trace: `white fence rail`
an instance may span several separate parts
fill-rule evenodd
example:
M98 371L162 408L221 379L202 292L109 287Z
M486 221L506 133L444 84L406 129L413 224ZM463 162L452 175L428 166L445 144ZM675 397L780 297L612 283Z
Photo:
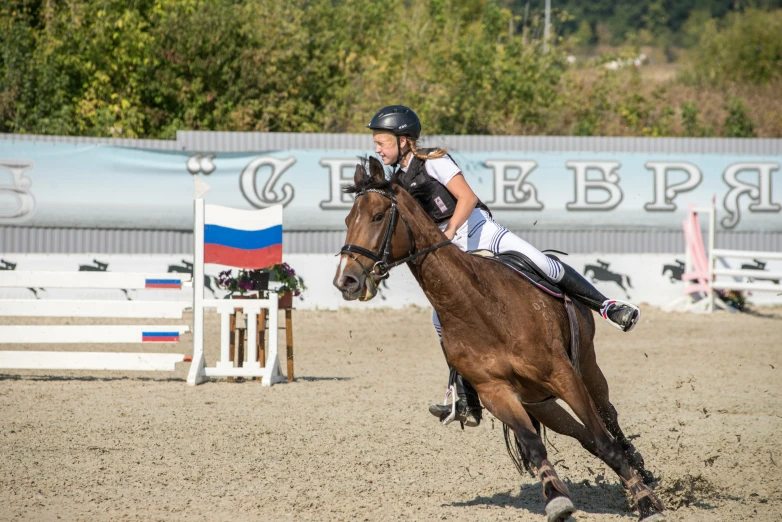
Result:
M178 354L128 353L82 352L17 351L0 351L0 369L65 370L126 371L130 370L141 371L174 371L176 363L182 362L182 356Z
M187 325L2 325L0 329L0 345L61 344L178 343L182 334L191 331ZM176 362L183 362L186 356L181 353L62 352L44 351L0 351L0 369L99 370L149 371L174 371ZM92 317L182 319L182 311L192 303L179 301L160 301L156 302L122 301L3 299L0 303L0 316L15 317ZM190 275L164 274L120 273L99 271L67 272L25 271L5 270L0 272L0 288L42 288L137 289L162 288L179 289L191 282Z
M15 317L96 317L131 318L152 318L181 319L184 310L191 307L192 303L185 301L120 301L98 300L68 300L46 299L39 300L27 299L12 300L3 298L0 302L0 316Z
M77 288L110 289L176 288L192 285L192 278L187 274L182 274L183 278L171 273L150 274L94 271L74 272L57 272L2 270L0 274L0 288Z
M131 343L156 342L174 343L178 342L181 335L190 331L189 326L171 325L51 325L46 326L38 325L10 325L0 327L0 344L124 344Z

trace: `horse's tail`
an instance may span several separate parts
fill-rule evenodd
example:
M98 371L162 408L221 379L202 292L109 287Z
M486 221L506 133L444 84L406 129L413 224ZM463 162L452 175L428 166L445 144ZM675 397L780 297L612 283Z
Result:
M531 463L526 457L520 444L509 426L503 423L503 430L507 451L516 468L521 475L524 475L525 469L534 479L535 475Z
M508 453L519 473L523 476L525 469L533 478L536 477L532 464L527 458L521 445L508 425L503 423L503 432ZM535 417L528 413L534 427L539 435L541 431L541 424Z
M629 288L634 288L631 283L630 277L627 275L625 275L626 280Z

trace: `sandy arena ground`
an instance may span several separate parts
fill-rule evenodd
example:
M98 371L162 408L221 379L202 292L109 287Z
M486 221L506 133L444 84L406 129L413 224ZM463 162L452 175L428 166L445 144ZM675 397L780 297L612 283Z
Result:
M4 371L0 376L0 520L544 520L541 487L535 479L518 476L505 450L500 423L488 419L478 428L441 427L427 411L427 404L442 397L447 371L426 309L397 311L295 312L296 382L262 389L256 381L233 385L219 380L193 388L185 384L188 362L173 373L116 374L112 373ZM599 324L597 351L625 432L633 435L651 470L662 478L657 490L668 508L668 520L778 520L782 514L782 450L776 442L782 429L782 309L761 309L761 315L674 315L647 308L641 324L629 335ZM572 440L550 434L549 457L569 487L578 511L575 520L631 520L635 518L615 475ZM217 357L218 327L216 316L208 316L209 361ZM32 320L0 319L1 324L25 324ZM139 351L138 346L118 346L124 351ZM56 320L40 320L39 324L58 324ZM189 335L179 349L188 350Z

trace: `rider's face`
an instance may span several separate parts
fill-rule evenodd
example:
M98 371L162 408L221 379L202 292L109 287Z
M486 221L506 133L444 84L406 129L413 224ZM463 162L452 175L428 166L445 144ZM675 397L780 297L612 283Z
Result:
M397 162L398 156L398 151L396 137L394 134L382 131L373 131L373 138L375 145L375 152L381 159L385 165L391 165ZM400 143L403 147L407 144L404 143L405 138L403 136Z

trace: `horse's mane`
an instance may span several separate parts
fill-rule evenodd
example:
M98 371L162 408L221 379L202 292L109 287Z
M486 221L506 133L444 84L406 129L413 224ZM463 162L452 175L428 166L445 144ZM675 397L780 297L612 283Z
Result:
M394 186L404 188L400 180L401 171L396 171L388 178L377 180L366 173L370 171L370 157L359 157L360 162L357 166L357 169L362 169L365 174L357 183L349 184L343 188L343 193L354 194L365 191L369 189L384 190L393 190ZM432 179L432 183L423 183L413 187L409 192L416 200L420 205L420 201L429 201L436 187L435 185L436 181ZM380 162L374 158L371 159L379 164ZM377 166L374 168L383 168Z

